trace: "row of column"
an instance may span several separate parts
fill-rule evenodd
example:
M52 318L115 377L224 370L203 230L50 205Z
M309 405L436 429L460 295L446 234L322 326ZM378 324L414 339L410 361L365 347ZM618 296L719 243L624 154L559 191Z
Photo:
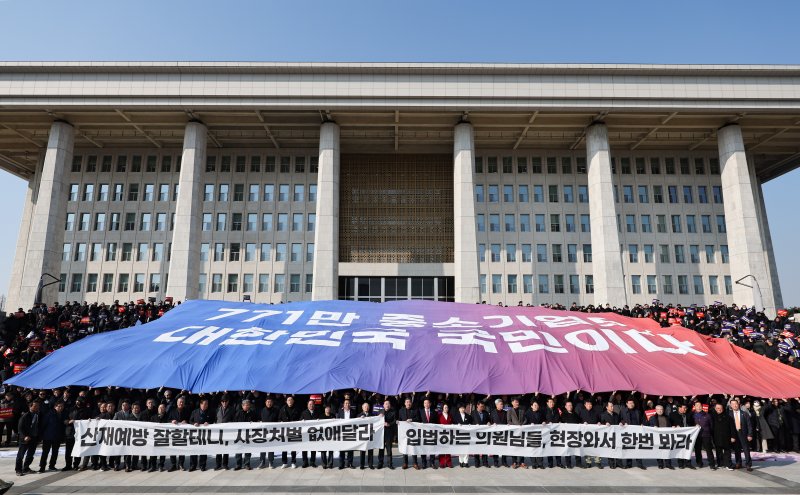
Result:
M748 163L739 125L728 125L718 131L719 154L732 279L752 286L734 284L734 302L764 307L773 312L782 302L761 188L753 167ZM9 290L9 308L29 307L34 303L43 273L57 275L64 234L66 195L64 176L72 160L74 141L74 128L66 122L53 122L47 147L28 189ZM587 128L586 136L595 304L628 304L614 195L608 132L605 124L597 122ZM167 293L177 300L198 298L202 202L202 184L206 158L207 130L201 122L188 122L185 132ZM471 123L461 122L454 127L453 168L454 216L454 264L456 301L471 303L480 300L479 272L474 197L474 135ZM313 300L329 300L338 298L339 171L340 167L339 126L334 122L324 122L320 129L315 263L313 267ZM57 298L54 284L43 291L42 300L49 303Z

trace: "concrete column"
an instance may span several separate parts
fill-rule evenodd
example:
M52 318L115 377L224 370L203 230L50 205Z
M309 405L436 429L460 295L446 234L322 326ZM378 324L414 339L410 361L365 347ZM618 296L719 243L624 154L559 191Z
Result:
M338 300L339 227L340 144L340 127L334 122L324 122L320 129L316 211L315 250L313 268L312 300Z
M30 220L21 279L14 309L18 307L29 308L34 302L41 277L45 272L58 278L59 274L58 268L64 236L64 224L66 216L66 189L64 185L64 175L72 161L74 141L74 129L69 123L59 121L52 124L38 182L38 187L28 191L33 199L31 206L33 214ZM57 299L57 285L53 284L43 290L42 301L51 304ZM22 248L20 239L18 243L18 250ZM21 260L17 252L17 261Z
M721 180L730 259L730 269L733 282L734 303L766 309L767 313L773 315L780 298L780 292L777 276L771 271L768 256L771 252L771 244L766 216L761 214L762 207L758 181L752 168L748 163L740 127L734 124L719 129L717 136L721 168ZM743 277L747 277L743 282L753 288L734 283Z
M479 270L475 217L474 194L474 137L473 128L470 123L460 123L455 126L454 135L454 249L455 302L474 303L480 301Z
M620 238L618 229L613 187L613 177L611 166L607 126L602 123L595 123L588 127L586 134L588 177L592 254L592 265L594 284L594 305L608 304L619 306L627 304L620 250Z
M24 307L20 300L20 291L27 253L31 222L35 205L34 200L38 190L38 186L42 170L44 155L42 154L37 161L36 169L33 177L29 179L16 247L15 256L7 293L7 302L5 310L8 312L13 312L20 307ZM53 274L55 277L59 274Z
M199 122L189 122L186 126L185 131L179 181L179 191L175 213L175 227L173 233L171 259L169 267L168 285L166 295L171 296L177 301L197 298L199 286L200 240L202 224L202 183L206 160L207 130L205 125Z

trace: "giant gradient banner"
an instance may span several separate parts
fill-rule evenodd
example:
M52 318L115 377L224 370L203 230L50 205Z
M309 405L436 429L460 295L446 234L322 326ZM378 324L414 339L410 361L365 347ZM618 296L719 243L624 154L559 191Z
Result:
M661 328L651 319L628 318L609 313L590 314L533 307L506 307L425 301L402 301L383 303L340 301L302 302L279 305L189 300L154 322L118 331L90 336L53 353L5 383L32 388L52 388L69 385L151 388L165 386L197 392L256 390L279 393L320 393L343 388L358 388L385 394L418 391L494 394L540 393L555 394L581 389L590 392L630 390L659 395L690 395L712 393L744 394L765 397L800 397L800 371L730 344L680 327Z

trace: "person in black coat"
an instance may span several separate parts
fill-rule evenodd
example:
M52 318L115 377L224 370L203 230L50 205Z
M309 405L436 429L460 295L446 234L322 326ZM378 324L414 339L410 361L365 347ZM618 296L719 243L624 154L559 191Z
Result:
M581 423L580 418L574 409L574 405L572 401L568 400L564 403L564 409L561 411L560 416L561 423L572 424L577 424ZM572 460L572 456L565 456L565 467L570 469L573 467ZM576 468L581 466L581 456L574 456L575 464Z
M78 470L81 462L81 457L72 457L72 453L76 439L75 438L75 421L88 420L91 416L89 410L86 406L83 398L78 398L75 402L74 406L67 416L65 432L65 466L62 471ZM85 457L86 461L88 463L89 457Z
M234 422L243 423L258 422L260 417L252 407L250 400L246 399L241 402L241 408L234 417ZM250 463L252 454L248 452L244 454L238 453L235 456L236 465L235 470L239 470L243 469L251 470L252 468Z
M29 410L21 416L18 425L19 448L16 459L16 474L19 476L32 472L30 468L35 452L36 447L41 435L41 424L42 420L40 412L40 405L38 401L34 401L29 406Z
M196 427L207 426L214 422L214 418L209 409L209 402L207 398L200 399L199 407L192 412L190 416L189 423ZM190 455L189 471L195 471L198 467L198 463L201 471L206 471L207 467L207 455Z
M333 451L321 451L323 469L333 469ZM330 405L326 405L320 418L322 420L331 420L336 419L335 415Z
M581 422L585 424L600 424L600 414L594 407L593 401L589 398L584 400L583 407L578 411L578 415ZM583 468L590 468L593 462L596 462L598 468L603 469L601 457L586 455L584 461Z
M43 414L42 427L42 452L40 460L40 467L39 472L44 473L48 463L48 456L52 452L49 464L49 470L56 470L56 465L59 449L65 437L65 422L68 421L67 416L64 410L64 402L58 401L47 413Z
M484 402L478 402L476 409L473 413L473 424L478 425L487 425L491 423L490 413L486 409ZM475 467L489 467L488 455L484 454L484 455L475 454Z
M279 409L275 406L272 398L268 397L265 401L265 407L261 410L260 415L261 422L268 423L273 423L278 422L280 413ZM257 468L262 469L268 467L273 468L274 452L267 453L263 452L260 455L260 462Z
M343 406L337 415L337 419L353 419L357 416L352 409L350 399L346 398L343 402ZM347 468L354 469L353 460L353 451L340 451L340 455L339 470Z
M373 449L370 449L366 451L360 451L360 459L359 468L363 470L367 467L370 469L374 469L374 454ZM360 418L367 418L372 416L371 407L369 402L363 402L361 406L361 411L357 417Z
M675 411L669 415L670 421L674 427L693 427L694 423L693 416L688 413L688 406L685 404L680 404ZM691 459L684 459L678 458L677 460L679 469L684 469L688 466L691 470L696 468L691 464Z
M426 398L423 402L423 407L419 412L419 420L421 423L432 424L439 424L439 419L437 411L432 406L430 399ZM428 456L421 456L422 465L422 469L427 468L428 459L432 468L434 469L438 469L438 465L436 462L436 456L432 454Z
M544 410L544 423L560 423L560 413L556 407L554 398L550 397L547 401ZM548 456L548 467L553 469L555 459L555 465L562 469L566 467L562 463L561 456Z
M215 423L218 424L230 423L234 421L235 412L230 403L230 397L227 395L223 395L220 400L220 405L217 409ZM229 469L229 454L217 454L215 457L215 470Z
M295 422L300 421L301 416L301 412L295 403L294 397L290 396L286 398L286 404L280 409L279 416L279 422ZM287 452L282 452L282 469L289 467ZM297 451L291 451L291 468L296 468Z
M387 459L387 465L389 469L394 469L393 462L392 446L398 435L397 416L397 412L393 409L391 401L386 400L383 405L383 409L382 413L384 421L384 447L378 450L378 469L382 469L384 465L384 460ZM386 458L383 454L386 453Z
M719 403L715 405L714 411L711 415L714 446L716 451L716 462L718 467L725 467L732 471L731 460L731 447L736 435L733 419L724 409L723 405Z
M638 426L645 424L645 417L641 410L637 407L633 398L629 398L624 406L621 407L620 412L620 424ZM633 468L633 459L629 459L626 460L624 465L621 465L624 469ZM636 459L637 467L643 470L646 469L642 459Z
M496 425L504 425L508 424L507 413L504 408L504 404L503 400L499 398L495 400L495 407L490 414L490 423ZM501 456L493 455L494 467L500 467ZM502 467L509 467L507 456L502 456Z
M404 407L398 412L398 421L415 422L420 422L418 410L414 409L412 406L412 401L410 398L406 398L404 402ZM408 454L403 454L403 462L402 469L408 469ZM417 454L413 456L412 460L414 469L419 469Z
M459 404L457 413L453 417L453 424L458 425L468 425L473 424L473 420L472 416L466 412L466 408L464 404ZM459 466L465 468L469 467L469 454L459 455Z
M607 426L615 426L620 424L620 414L614 411L614 403L611 401L607 401L606 408L600 415L600 423ZM608 458L607 461L611 469L615 469L619 466L622 466L622 459Z
M533 400L530 407L525 413L525 419L524 424L537 425L545 423L546 416L544 411L541 410L539 403ZM530 465L532 469L545 469L543 457L532 457Z
M669 418L665 413L664 406L659 404L655 406L656 414L651 417L648 423L650 427L667 428L673 426ZM674 469L671 462L671 459L661 459L657 459L658 468L662 469L666 468L670 469Z
M182 396L177 398L175 407L168 410L170 421L173 425L184 425L189 423L191 414L191 410L187 407L185 398ZM181 455L182 456L170 456L171 465L169 469L170 472L179 469L185 472L185 456Z
M318 420L319 418L315 403L313 399L309 399L307 402L307 407L301 414L301 420L304 421ZM309 467L309 453L303 450L302 455L302 468L306 468ZM316 469L316 451L310 451L310 466Z

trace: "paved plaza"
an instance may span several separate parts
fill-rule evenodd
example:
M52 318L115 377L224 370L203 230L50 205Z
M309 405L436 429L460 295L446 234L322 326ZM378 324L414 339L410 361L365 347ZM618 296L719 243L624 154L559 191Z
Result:
M564 469L528 470L504 468L460 468L416 471L412 469L378 470L308 468L241 471L217 471L134 473L93 471L75 472L52 472L15 477L13 450L4 448L0 453L0 477L16 482L10 493L92 493L96 494L137 493L157 494L168 493L294 493L548 493L681 494L692 493L715 494L800 494L800 456L755 457L754 472L718 470L658 470L654 461L648 461L648 470L630 469ZM38 467L38 455L32 467Z

